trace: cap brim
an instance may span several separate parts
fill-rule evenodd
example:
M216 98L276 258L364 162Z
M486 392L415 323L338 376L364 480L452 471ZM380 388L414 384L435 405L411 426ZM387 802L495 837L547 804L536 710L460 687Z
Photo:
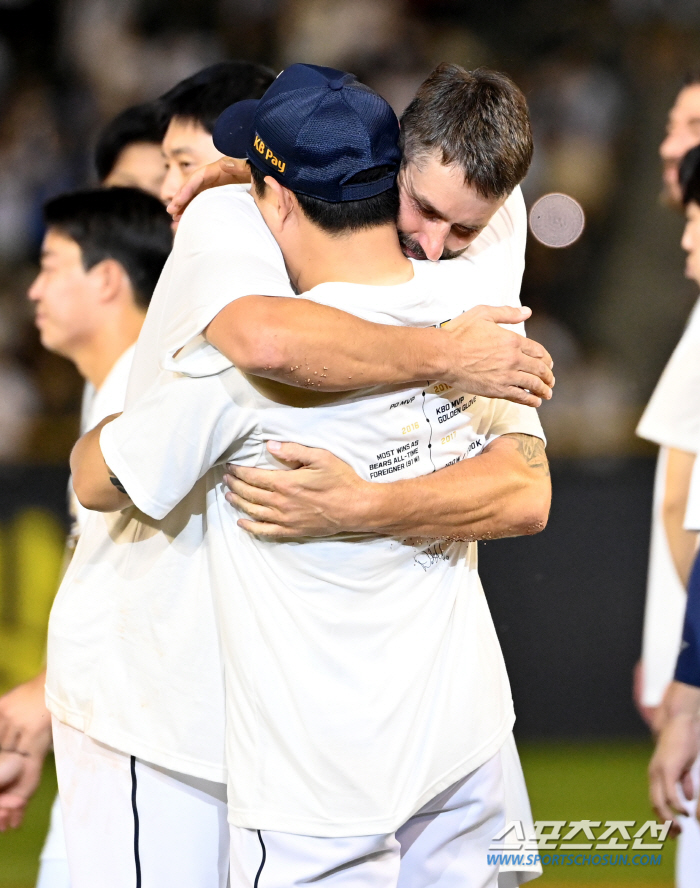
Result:
M253 142L254 132L254 117L260 100L245 100L233 104L224 110L217 120L214 128L213 137L214 147L227 157L246 158Z

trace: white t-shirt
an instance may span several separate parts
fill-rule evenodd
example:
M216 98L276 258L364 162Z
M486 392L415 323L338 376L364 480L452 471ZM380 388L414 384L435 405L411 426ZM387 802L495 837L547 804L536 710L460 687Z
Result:
M207 550L223 645L227 696L227 759L236 770L229 784L229 819L238 826L317 835L371 834L393 831L428 800L493 756L511 731L514 717L505 667L476 569L476 543L415 541L368 535L269 543L256 540L236 526L238 515L226 502L218 471L207 475ZM291 407L266 398L233 368L223 372L234 409L224 418L232 445L227 455L239 464L280 468L264 447L267 440L290 440L335 452L367 480L386 481L417 477L477 454L497 436L511 433L542 434L536 411L503 401L479 398L437 383L417 389L375 389L309 408ZM106 460L142 511L158 521L176 505L180 494L163 454L181 422L183 379L166 372L145 396L102 432L101 445ZM384 324L437 325L467 308L460 266L414 263L414 280L391 288L330 283L313 288L305 297ZM207 426L197 409L185 417L199 436L207 437ZM289 393L293 403L308 393L293 389ZM186 373L187 358L177 362Z
M229 301L251 293L291 295L281 254L249 195L233 186L200 194L185 213L138 342L126 405L158 395L157 387L171 385L177 375L166 370L159 375L158 364L170 367L173 353L188 343L177 359L195 362L187 371L207 376L178 378L177 417L188 417L162 445L171 482L165 485L163 519L153 520L134 507L116 514L92 514L54 606L49 628L48 706L59 719L116 748L166 767L214 780L224 779L224 706L222 668L210 591L211 580L203 543L210 502L222 471L206 472L222 460L230 443L231 381L239 385L237 372L218 373L229 364L197 335ZM519 283L511 278L521 266L525 233L522 197L515 193L493 222L499 236L487 250L475 243L475 258L450 264L464 294L464 305L516 303ZM173 489L188 495L171 512ZM125 468L123 482L130 491L135 482ZM151 461L145 447L139 461ZM480 266L491 268L485 282Z
M684 524L685 530L696 531L700 531L700 461L696 458L692 472ZM700 438L697 443L697 448L696 453L700 453Z
M683 335L666 366L637 428L637 435L661 445L657 463L653 499L649 565L642 648L642 702L649 706L659 705L666 689L673 677L680 643L686 603L686 593L674 565L665 530L662 511L666 482L666 471L669 447L694 453L700 446L700 306L700 299L694 307Z
M641 437L667 447L695 453L700 439L700 351L700 298L693 308L682 336L665 368L637 427L637 434Z

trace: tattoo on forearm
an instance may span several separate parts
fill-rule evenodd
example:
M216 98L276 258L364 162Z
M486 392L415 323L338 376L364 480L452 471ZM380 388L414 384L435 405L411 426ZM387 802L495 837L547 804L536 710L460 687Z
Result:
M518 451L523 457L527 465L531 468L535 470L541 471L544 475L549 476L550 472L547 458L545 452L544 442L539 438L534 436L521 434L513 436L516 441Z
M122 484L117 477L110 475L109 479L113 486L123 494L128 495L126 490Z

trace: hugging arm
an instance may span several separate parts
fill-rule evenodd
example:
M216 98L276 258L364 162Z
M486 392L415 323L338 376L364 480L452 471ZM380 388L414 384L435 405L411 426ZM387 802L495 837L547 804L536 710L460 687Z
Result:
M118 511L132 505L131 500L120 481L107 466L100 447L100 433L107 424L118 418L118 413L105 418L94 428L81 437L73 448L70 460L73 487L78 500L87 509L104 512Z
M237 466L229 466L227 499L249 517L239 522L244 528L261 537L324 536L339 532L371 532L395 536L477 540L538 533L546 525L551 497L551 485L543 440L530 434L505 434L492 441L480 455L413 479L385 483L365 482L344 462L325 450L272 442L268 446L277 458L288 462L296 471L276 472Z
M206 329L205 337L241 371L291 385L322 391L354 390L379 385L407 384L436 379L473 394L504 399L530 406L539 406L542 399L550 399L553 382L551 357L542 346L498 325L520 323L530 315L529 308L476 306L440 329L403 327L371 323L341 310L302 299L249 295L236 299L219 312Z

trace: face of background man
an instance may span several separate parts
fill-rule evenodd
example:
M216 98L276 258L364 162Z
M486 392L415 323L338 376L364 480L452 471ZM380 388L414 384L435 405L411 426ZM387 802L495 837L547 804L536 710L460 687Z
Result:
M162 154L165 160L166 172L161 187L160 198L167 205L196 170L219 159L223 156L214 146L212 135L196 122L179 118L173 118L168 127L162 145Z
M28 297L35 305L35 323L39 330L42 346L67 358L72 358L92 335L99 318L100 291L99 266L88 271L84 268L81 249L77 242L57 231L49 229L42 245L40 272L29 289Z
M680 208L682 201L682 196L678 178L679 165L687 151L700 144L700 84L691 84L681 90L669 114L666 137L661 144L659 151L663 164L663 194L666 201L672 206Z
M398 181L400 194L399 235L404 251L410 258L434 260L455 258L460 255L487 225L493 215L505 202L506 198L485 198L464 180L464 175L458 167L443 164L438 155L422 158L417 162L409 162L401 170Z
M138 188L160 199L162 185L166 170L163 155L160 144L145 142L137 142L128 145L121 151L111 171L102 184L107 187L129 187Z

